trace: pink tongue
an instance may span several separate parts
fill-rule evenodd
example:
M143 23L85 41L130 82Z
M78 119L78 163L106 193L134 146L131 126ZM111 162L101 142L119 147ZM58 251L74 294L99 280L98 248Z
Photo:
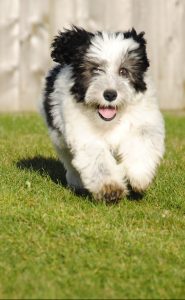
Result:
M100 115L107 119L110 119L114 117L116 113L116 108L112 107L99 107L98 111Z

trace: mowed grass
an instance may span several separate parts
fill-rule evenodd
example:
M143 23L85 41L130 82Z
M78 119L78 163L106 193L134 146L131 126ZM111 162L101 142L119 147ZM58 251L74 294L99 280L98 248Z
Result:
M57 159L47 134L47 131L40 117L35 114L0 115L0 298L111 298L185 298L185 115L178 116L171 114L165 114L167 136L166 141L166 153L155 180L142 199L138 200L124 198L120 204L113 206L107 206L103 204L94 204L90 199L74 195L65 185L63 169Z

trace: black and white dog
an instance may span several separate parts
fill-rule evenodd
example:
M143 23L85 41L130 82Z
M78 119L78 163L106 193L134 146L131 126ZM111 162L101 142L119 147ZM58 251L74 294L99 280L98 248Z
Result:
M93 194L95 199L111 202L117 201L127 194L129 185L136 191L142 192L148 187L154 176L156 169L164 152L164 123L157 103L154 89L147 73L149 65L146 52L146 43L143 32L137 34L135 30L114 33L104 32L91 33L81 28L73 27L57 35L52 44L52 58L57 64L49 72L46 78L42 104L42 112L46 121L52 141L61 160L66 170L66 177L68 185L75 189L84 188Z

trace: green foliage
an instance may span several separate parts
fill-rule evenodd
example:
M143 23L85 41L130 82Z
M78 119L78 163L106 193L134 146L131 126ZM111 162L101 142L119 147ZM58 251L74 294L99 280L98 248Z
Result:
M185 297L185 162L185 116L177 116L166 113L166 153L155 180L141 200L123 199L120 204L113 206L107 206L103 204L95 204L87 197L82 197L75 195L66 187L65 182L64 170L57 160L45 128L39 116L32 114L23 115L0 115L0 298L121 298L171 298L176 299Z

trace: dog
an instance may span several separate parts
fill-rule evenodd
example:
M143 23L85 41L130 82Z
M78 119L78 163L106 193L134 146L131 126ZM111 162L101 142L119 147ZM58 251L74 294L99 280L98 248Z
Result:
M146 41L144 37L144 31L138 34L135 29L123 32L89 32L81 28L73 26L69 29L66 29L55 37L52 43L51 57L56 63L46 76L42 100L42 112L48 128L51 139L61 161L65 167L67 184L73 189L85 189L93 195L94 199L112 203L116 202L128 194L130 187L134 191L141 193L145 191L153 179L164 152L164 144L165 132L163 118L159 110L154 87L148 73L149 62L146 51Z

